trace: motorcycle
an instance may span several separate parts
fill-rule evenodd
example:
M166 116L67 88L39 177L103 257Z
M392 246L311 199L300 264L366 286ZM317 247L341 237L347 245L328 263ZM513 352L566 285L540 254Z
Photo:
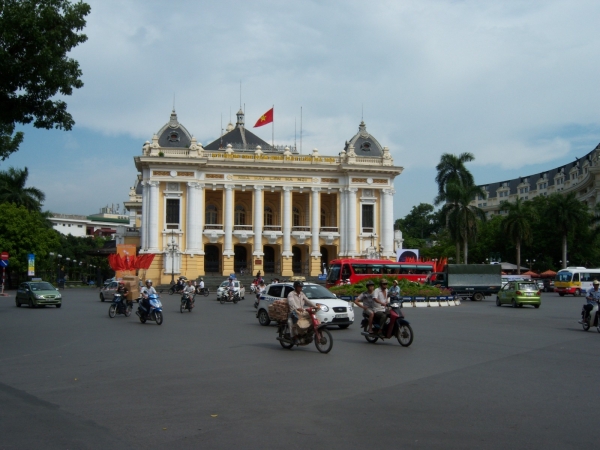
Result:
M363 319L361 323L363 330L361 333L369 343L374 343L381 339L382 341L396 337L400 345L407 347L411 345L413 340L413 331L408 321L405 320L401 312L402 301L395 299L386 307L386 320L380 330L380 324L373 320L373 334L368 333L368 327L369 315L363 311Z
M592 310L588 313L586 317L582 322L582 326L584 331L588 331L592 326L596 327L598 332L600 333L600 317L599 302L596 302Z
M326 328L327 324L321 324L316 316L317 308L308 308L305 310L309 313L308 328L298 328L298 342L295 344L290 332L287 320L278 322L277 339L282 347L286 349L291 349L294 345L303 346L310 344L314 340L317 350L322 353L329 353L332 348L333 342L331 334ZM299 323L303 320L307 319L300 319Z
M136 313L140 319L141 324L147 321L155 321L159 325L161 325L163 321L162 304L156 294L151 294L149 297L149 311L146 309L144 300L140 302Z
M114 318L118 314L122 314L128 317L131 315L132 309L132 302L128 302L120 293L115 293L113 297L112 303L109 308L109 317Z
M219 299L220 303L222 304L226 302L232 302L236 305L240 300L239 292L230 289L228 293L222 293L220 298Z
M182 297L181 299L180 312L183 313L186 309L190 312L192 312L193 304L189 294L185 293Z
M184 284L173 284L169 289L169 295L172 295L176 293L178 294L182 292L183 292L184 286Z
M202 288L198 287L196 289L196 293L199 295L204 295L206 298L209 294L209 288L207 287Z

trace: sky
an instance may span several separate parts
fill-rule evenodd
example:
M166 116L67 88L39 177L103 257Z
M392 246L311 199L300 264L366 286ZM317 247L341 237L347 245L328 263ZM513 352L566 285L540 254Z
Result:
M473 152L476 161L468 164L478 185L501 181L558 167L591 151L600 141L598 74L600 70L600 34L597 30L600 1L497 1L493 2L448 0L336 1L222 1L87 0L92 8L85 31L89 39L70 53L82 66L84 87L65 99L77 125L69 132L24 127L25 140L19 151L0 164L0 171L12 166L30 168L29 184L46 192L45 208L57 213L89 214L106 205L125 202L137 174L132 157L141 154L142 145L167 122L174 103L180 122L204 145L214 140L240 106L240 81L248 128L270 142L271 127L249 128L260 116L275 104L275 144L292 144L299 132L302 107L303 153L317 147L322 155L336 155L357 131L362 116L370 133L391 151L395 165L405 168L395 182L394 215L399 219L421 202L432 203L437 191L435 167L443 153Z

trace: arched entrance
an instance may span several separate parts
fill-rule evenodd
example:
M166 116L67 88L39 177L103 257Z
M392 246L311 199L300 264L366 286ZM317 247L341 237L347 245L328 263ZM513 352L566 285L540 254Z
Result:
M323 270L328 267L329 259L329 253L327 248L323 246L320 247L321 257L321 273L323 273Z
M234 248L234 272L241 273L242 267L246 272L247 266L247 251L246 247L237 244Z
M211 273L220 273L220 254L219 247L215 245L205 245L204 265L204 270L206 274Z
M295 275L298 274L302 274L302 252L300 248L296 246L292 246L292 269Z
M264 273L275 273L275 252L273 247L269 246L264 246L263 249L264 254L263 261Z

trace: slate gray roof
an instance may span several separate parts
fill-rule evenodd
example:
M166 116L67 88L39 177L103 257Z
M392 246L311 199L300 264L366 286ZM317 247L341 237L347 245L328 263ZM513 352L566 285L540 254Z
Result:
M203 147L206 150L224 150L228 144L232 145L233 149L238 150L243 150L254 151L259 144L262 151L269 151L274 150L271 145L246 129L244 125L244 112L240 109L236 115L237 119L236 125L233 129L214 141Z
M354 150L357 156L366 156L381 157L383 154L383 148L375 138L367 132L365 123L361 120L358 133L346 142L344 150L347 152L351 143L354 147Z
M530 186L528 191L537 191L537 182L546 175L547 187L555 185L555 176L562 170L565 175L565 180L567 180L572 169L576 166L578 175L583 173L583 165L586 160L591 164L592 155L594 151L600 149L600 143L596 148L581 158L578 158L574 161L550 170L533 174L528 176L481 185L479 186L486 189L488 193L488 198L497 198L497 190L505 183L507 183L510 190L510 195L517 194L518 192L518 187L521 183L528 182Z
M188 148L191 143L191 136L187 129L181 124L178 121L176 112L173 110L170 117L170 121L161 128L157 134L159 139L158 142L159 146L173 148Z

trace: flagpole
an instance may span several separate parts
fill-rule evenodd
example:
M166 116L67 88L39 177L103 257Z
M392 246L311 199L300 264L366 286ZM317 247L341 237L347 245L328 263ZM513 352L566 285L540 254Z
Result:
M302 107L301 105L301 109L300 126L300 154L302 154Z
M274 103L272 106L273 113L272 128L272 148L274 151Z

